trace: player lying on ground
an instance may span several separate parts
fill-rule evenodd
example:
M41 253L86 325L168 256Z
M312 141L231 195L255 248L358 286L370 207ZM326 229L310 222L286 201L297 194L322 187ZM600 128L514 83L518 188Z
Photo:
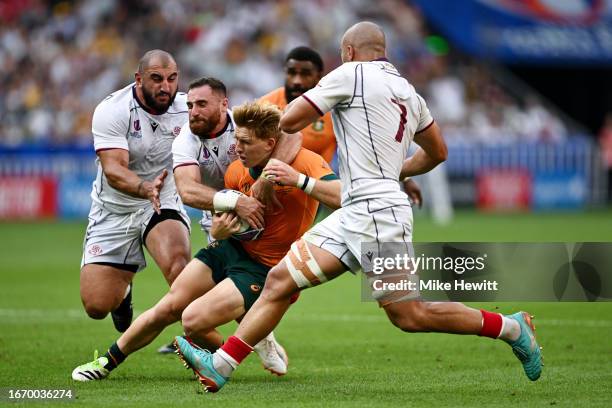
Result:
M225 186L248 194L267 162L278 176L275 190L283 210L276 213L267 212L264 218L266 228L258 239L251 241L238 241L230 238L240 227L239 218L228 212L214 217L211 233L218 240L199 252L173 284L169 293L152 309L139 316L129 330L110 348L108 353L92 362L78 367L73 371L73 378L82 381L104 378L130 353L147 344L165 327L182 317L185 333L200 345L215 350L224 343L216 327L242 316L256 300L264 283L269 268L279 262L290 246L313 222L319 201L331 207L340 207L340 183L324 160L313 152L302 148L290 166L278 160L269 160L280 136L278 126L280 111L271 105L248 103L233 110L236 123L236 151L240 159L229 166L225 176ZM279 344L274 342L276 349L268 352L285 354ZM136 332L139 337L129 336ZM271 369L276 374L285 374Z
M400 191L398 179L427 172L446 159L447 151L439 129L433 120L424 101L386 58L384 32L374 23L360 22L346 31L341 42L343 64L323 78L317 86L289 105L281 120L281 128L287 132L297 131L325 112L332 110L335 132L338 140L342 186L342 207L317 225L293 245L285 258L269 272L262 295L244 317L234 335L214 354L194 347L182 337L177 338L178 350L183 360L193 369L206 390L214 392L222 388L233 372L252 350L252 346L274 329L289 307L291 297L304 288L318 285L339 276L347 270L356 271L361 268L361 242L383 243L388 242L404 243L409 249L412 235L412 215L407 196ZM428 302L415 299L415 293L408 291L384 291L372 293L393 324L405 332L437 332L478 335L501 339L508 343L523 365L524 371L530 380L537 380L541 372L541 355L529 314L522 312L507 316L471 308L456 302ZM406 161L405 153L412 138L422 148ZM394 271L409 276L410 271ZM391 281L399 275L392 273L389 277ZM274 179L275 171L268 174ZM366 274L373 272L364 268Z

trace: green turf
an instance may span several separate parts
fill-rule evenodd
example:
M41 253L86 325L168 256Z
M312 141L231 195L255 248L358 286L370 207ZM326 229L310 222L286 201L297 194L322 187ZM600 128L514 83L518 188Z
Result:
M435 334L405 334L392 327L375 304L360 302L359 279L347 275L321 288L305 292L275 332L290 354L290 373L280 379L262 370L256 358L251 357L222 392L205 396L175 356L157 356L155 349L181 331L178 325L168 328L154 344L133 355L104 382L76 383L69 378L73 368L92 359L94 349L105 350L116 337L110 319L99 321L88 320L81 308L78 287L78 273L84 224L78 223L0 223L0 388L73 388L78 398L74 406L273 406L437 406L611 406L610 388L612 380L612 303L563 303L487 304L482 306L508 312L523 308L535 314L539 338L544 347L545 370L539 382L531 383L524 377L521 367L505 344L487 339ZM449 227L434 226L426 217L416 216L415 239L422 241L612 241L612 213L605 211L585 214L484 215L470 212L460 213ZM166 289L160 273L152 266L137 276L134 297L136 309L141 311L150 306ZM201 241L201 234L196 229L193 240ZM229 325L222 331L230 333L233 326Z

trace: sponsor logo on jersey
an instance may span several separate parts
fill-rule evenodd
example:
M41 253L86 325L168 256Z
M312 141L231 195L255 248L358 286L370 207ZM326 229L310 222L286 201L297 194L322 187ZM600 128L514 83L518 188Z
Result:
M219 246L219 241L211 241L213 242L209 243L208 248L215 248Z
M152 127L153 132L155 132L157 128L159 125L159 124L153 121L150 121L151 129Z
M373 257L373 252L371 251L367 251L366 255L369 261L371 262Z
M141 127L140 122L137 118L133 123L133 128L134 130L129 132L129 137L137 138L141 138L142 136L141 131Z
M216 156L218 156L219 147L218 146L214 146L212 149Z
M94 256L98 256L102 254L103 252L102 248L97 244L92 244L88 249L88 253Z

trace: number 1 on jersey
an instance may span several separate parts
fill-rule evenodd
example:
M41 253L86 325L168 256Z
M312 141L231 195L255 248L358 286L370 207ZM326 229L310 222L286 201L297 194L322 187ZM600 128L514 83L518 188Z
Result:
M399 107L401 112L400 117L400 121L398 129L396 134L395 139L397 142L401 143L403 138L405 127L406 122L407 124L407 110L405 106L395 99L391 98L391 101Z

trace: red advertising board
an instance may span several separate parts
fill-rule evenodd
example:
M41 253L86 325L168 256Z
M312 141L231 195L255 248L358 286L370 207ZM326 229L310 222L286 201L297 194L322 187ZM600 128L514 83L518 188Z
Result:
M521 170L484 170L477 175L477 202L478 208L485 210L498 211L508 211L527 210L530 208L532 188L532 180L529 172Z
M55 217L57 214L57 183L55 179L51 177L0 177L0 219L31 219Z

